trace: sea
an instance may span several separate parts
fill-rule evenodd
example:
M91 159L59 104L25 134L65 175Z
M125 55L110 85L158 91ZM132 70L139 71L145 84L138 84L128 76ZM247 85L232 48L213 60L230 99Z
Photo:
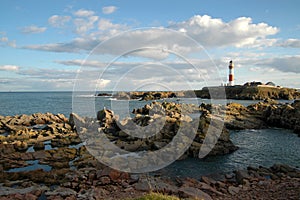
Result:
M248 166L255 166L253 167L264 166L269 167L276 163L287 164L296 167L300 167L300 138L290 130L275 128L268 128L270 129L230 131L230 137L234 144L240 148L229 155L208 157L203 159L191 158L175 162L164 168L156 172L171 177L190 177L199 178L203 175L210 174L230 172L234 170L246 168ZM96 115L97 111L104 108L113 109L121 118L125 117L132 116L131 111L135 108L140 108L153 101L141 101L137 100L123 101L119 101L108 96L95 96L96 92L83 92L79 93L69 92L0 92L0 115L5 116L50 112L56 114L63 114L67 117L73 112L83 115L92 117ZM175 98L171 99L165 99L159 101L174 101L180 103L210 103L210 99L180 99ZM259 101L241 100L226 100L226 102L235 102L240 103L246 106ZM283 103L290 103L293 101L280 101ZM223 99L220 103L224 103Z

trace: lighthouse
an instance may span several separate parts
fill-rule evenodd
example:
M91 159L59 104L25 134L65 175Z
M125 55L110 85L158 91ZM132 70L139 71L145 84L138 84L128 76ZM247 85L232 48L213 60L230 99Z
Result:
M234 86L234 65L232 59L229 63L229 81L228 86Z

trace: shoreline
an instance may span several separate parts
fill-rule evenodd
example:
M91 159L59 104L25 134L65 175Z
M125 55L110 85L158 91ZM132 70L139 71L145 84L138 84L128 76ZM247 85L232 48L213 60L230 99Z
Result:
M95 96L110 96L117 99L124 100L137 99L143 101L155 100L175 97L180 98L196 98L194 97L205 99L224 99L247 100L263 100L267 98L278 100L293 100L300 99L300 94L299 90L292 88L288 88L276 86L260 85L251 86L244 84L246 85L224 86L215 86L205 87L200 90L193 90L171 91L132 91L128 92L122 91L111 93L101 92L96 94Z
M261 183L270 184L293 184L298 187L300 175L299 169L293 169L287 165L278 165L275 171L271 168L260 167L264 170L250 168L259 174L252 177L250 171L245 178L248 182L240 182L235 173L229 173L224 180L203 179L199 180L185 179L178 179L179 183L163 177L137 175L117 171L107 167L100 163L87 151L78 135L74 131L75 126L82 131L84 127L92 126L93 122L86 118L82 118L72 113L69 119L60 114L55 115L50 113L36 113L30 116L26 115L10 116L0 116L1 136L0 135L1 177L2 191L0 191L0 198L16 198L17 193L37 198L42 195L49 197L77 198L81 195L96 195L91 187L100 191L100 197L112 198L135 197L151 192L157 192L171 194L183 198L201 197L217 199L236 198L240 195L247 195L248 191L252 192L259 188ZM284 126L286 128L295 127L291 122L298 124L292 117L298 119L300 101L296 101L292 104L280 104L276 102L267 100L247 107L234 103L228 104L225 111L221 107L204 104L199 107L187 107L192 111L196 110L201 112L199 133L197 141L201 145L201 134L205 134L204 130L213 114L219 115L226 111L225 127L235 130L243 128L252 128L257 129L266 128L270 125ZM134 110L137 122L145 123L145 119L152 119L147 116L155 106L164 106L167 111L168 123L172 124L183 117L177 114L180 105L173 103L156 103ZM110 110L103 110L98 113L98 121L103 129L113 131L113 135L107 134L113 140L117 137L127 138L126 134L121 136L115 126L116 117ZM8 172L8 170L30 166L32 160L41 166L51 166L51 168L42 170L36 169L26 172ZM227 148L235 148L228 146L221 146L227 143L230 145L229 132L224 129L222 133L219 154L230 153ZM187 156L194 157L198 144L193 144L192 149L180 159L184 159ZM281 124L277 122L287 116L288 120ZM133 148L132 144L127 146L123 143L119 143L127 148ZM287 109L289 111L282 115L282 111ZM140 150L140 145L133 149ZM117 196L116 191L122 195ZM184 118L189 122L189 118ZM126 126L126 120L123 125ZM281 170L282 166L285 170ZM280 177L280 173L284 174Z

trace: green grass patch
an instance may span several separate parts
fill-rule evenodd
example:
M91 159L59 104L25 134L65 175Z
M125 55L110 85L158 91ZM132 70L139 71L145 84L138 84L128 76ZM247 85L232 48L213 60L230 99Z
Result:
M152 193L154 192L150 193L144 196L138 198L132 199L135 200L181 200L178 197L174 196L166 195L159 193Z

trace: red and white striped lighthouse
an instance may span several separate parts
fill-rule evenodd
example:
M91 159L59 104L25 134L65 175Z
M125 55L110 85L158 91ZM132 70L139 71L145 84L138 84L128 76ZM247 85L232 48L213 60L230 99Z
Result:
M229 63L229 81L228 85L230 86L234 86L234 65L232 59Z

